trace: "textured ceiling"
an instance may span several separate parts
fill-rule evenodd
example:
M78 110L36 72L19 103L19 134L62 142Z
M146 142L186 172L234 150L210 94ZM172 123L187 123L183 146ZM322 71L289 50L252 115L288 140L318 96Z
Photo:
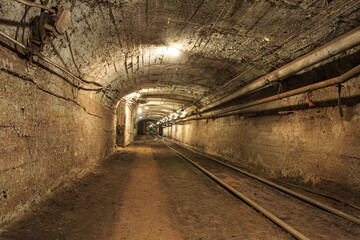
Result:
M115 106L122 97L129 93L141 91L141 100L148 101L149 105L157 106L149 115L153 114L154 118L165 113L161 109L179 108L196 105L202 106L246 84L358 26L360 21L359 12L360 0L200 0L110 0L106 1L70 0L68 1L50 1L49 6L54 6L61 2L72 11L72 21L68 31L74 51L74 58L83 77L100 83L108 89L95 95L110 107ZM22 4L8 0L2 0L0 11L2 15L1 27L14 37L17 27L5 23L9 21L30 22L32 17L40 13L40 9L32 9L26 12ZM78 71L73 63L65 37L61 37L43 49L43 53L75 73ZM181 51L176 57L166 52L168 47L175 47Z

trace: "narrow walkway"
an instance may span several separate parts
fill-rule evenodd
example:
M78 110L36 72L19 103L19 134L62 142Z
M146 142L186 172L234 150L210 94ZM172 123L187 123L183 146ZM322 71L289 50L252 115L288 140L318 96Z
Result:
M213 240L230 239L293 239L289 235L248 206L221 188L187 162L170 150L159 141L139 141L124 149L120 149L101 164L96 170L74 184L70 187L56 191L53 196L45 201L39 206L34 206L32 212L6 228L0 236L0 239L44 239L48 240L117 239L132 240L151 239L198 239L209 239Z

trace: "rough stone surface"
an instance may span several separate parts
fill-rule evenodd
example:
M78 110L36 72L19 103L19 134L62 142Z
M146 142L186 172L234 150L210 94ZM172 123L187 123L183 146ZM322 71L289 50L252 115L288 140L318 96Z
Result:
M313 92L315 104L322 101L327 102L327 106L282 112L265 115L232 116L220 118L185 122L173 125L164 129L164 136L175 139L204 152L221 157L237 165L271 178L283 180L301 185L305 185L326 191L332 195L355 202L359 205L360 187L360 150L359 146L360 140L360 105L357 100L359 95L359 78L355 78L344 85L343 97L351 102L343 108L344 116L340 117L338 106L329 106L330 99L336 99L337 93L336 87L329 89L324 89ZM260 110L300 105L307 101L303 96L297 96L275 103L270 103L266 107L262 106Z
M119 105L116 110L116 145L121 147L125 147L129 145L133 142L137 132L134 126L135 126L135 122L136 104L130 104L123 101L118 104Z
M48 191L79 175L98 160L103 158L112 152L114 148L115 131L114 112L99 102L66 83L61 78L38 67L31 66L9 51L3 48L2 52L0 78L0 187L1 194L0 203L0 222L7 220L20 211L27 205L44 196Z
M137 132L134 125L135 123L135 106L126 105L125 108L125 133L124 146L128 146L129 145L134 141L134 137L136 136Z

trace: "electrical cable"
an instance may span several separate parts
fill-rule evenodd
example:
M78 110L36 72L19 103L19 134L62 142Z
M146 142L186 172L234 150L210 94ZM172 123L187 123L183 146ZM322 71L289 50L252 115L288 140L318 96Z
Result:
M35 2L32 2L24 0L12 0L29 6L40 8L50 12L51 13L56 14L56 10L43 5Z
M87 81L78 77L69 71L63 68L62 67L43 56L39 54L34 52L28 48L23 44L12 38L4 32L0 31L0 35L7 39L13 43L19 46L25 50L26 51L35 56L36 56L49 64L59 69L65 73L69 75L75 79L81 82L90 83L102 87L102 85L96 82ZM78 88L83 90L92 91L100 91L104 89L105 88L90 89L77 86L70 82L69 83Z
M201 3L200 3L195 11L183 27L171 40L167 42L167 44L173 41L174 40L179 36L180 36L183 31L187 26L188 24L193 18L199 10L204 2L206 0L202 0Z

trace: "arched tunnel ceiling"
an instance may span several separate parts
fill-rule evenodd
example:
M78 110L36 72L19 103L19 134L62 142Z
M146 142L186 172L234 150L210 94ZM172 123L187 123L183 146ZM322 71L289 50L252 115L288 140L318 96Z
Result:
M61 2L71 10L72 15L71 24L68 30L74 52L74 57L84 78L96 81L107 88L100 93L93 93L95 97L102 99L107 106L114 107L123 96L132 92L141 91L143 96L149 95L168 100L168 105L179 107L189 106L194 102L204 105L246 84L358 26L360 21L359 16L360 1L356 0L234 0L159 0L155 1L145 0L110 0L106 1L70 0L69 1L50 1L50 5L55 6ZM51 46L47 46L43 51L55 61L61 63L73 72L76 72L65 38L55 39ZM8 0L3 0L0 10L6 20L20 21L24 15L25 7L20 3ZM173 46L180 51L176 57L165 51ZM35 9L28 15L37 15L41 10ZM56 50L59 54L51 55ZM238 75L236 81L231 80Z
M142 116L143 119L148 119L159 120L177 111L182 108L183 108L184 104L187 104L187 101L182 100L178 100L171 97L167 98L161 98L152 96L151 98L142 96L138 99L139 102L143 102L144 103L138 105L138 109L141 109L141 113L138 113L138 115Z

